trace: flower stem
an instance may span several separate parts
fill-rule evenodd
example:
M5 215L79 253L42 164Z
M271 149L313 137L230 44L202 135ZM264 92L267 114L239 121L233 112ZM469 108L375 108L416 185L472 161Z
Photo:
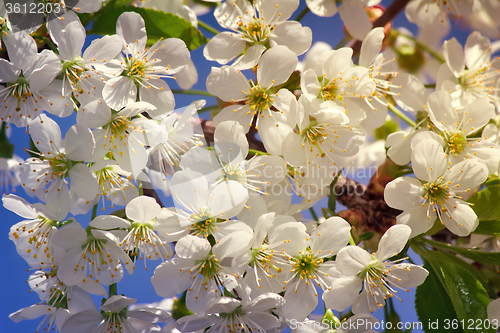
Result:
M200 90L182 90L172 89L172 93L176 94L195 95L200 95L205 96L214 97L213 95L206 91Z
M337 50L346 44L349 39L348 40L347 36L345 36L342 38L343 39L339 41L334 48L336 50Z
M429 46L423 43L417 39L411 36L404 34L403 34L396 30L393 31L396 31L401 36L406 38L412 41L419 47L428 53L437 60L442 63L445 63L445 59L438 52L434 50Z
M352 234L350 234L350 239L349 243L350 245L357 246L357 245L354 240L352 236Z
M313 208L314 207L310 207L309 210L312 216L315 221L319 222L319 220L317 215Z
M118 295L117 290L117 285L118 284L114 283L110 285L109 286L109 297L116 295Z
M405 122L410 125L410 126L415 127L416 123L401 111L394 106L395 105L388 104L388 107L391 111L393 113L400 118Z
M92 221L96 218L97 212L97 208L98 204L96 203L93 207L91 218L91 222Z
M425 84L424 87L427 88L436 88L436 84Z
M248 154L259 155L270 155L269 153L260 151L259 150L249 149L248 152Z
M143 186L142 181L138 180L137 180L139 195L140 196L144 195L143 194Z
M219 105L214 105L212 106L205 107L197 111L197 113L200 113L212 110L222 109L221 108Z
M306 14L310 12L310 9L306 6L299 14L295 20L298 22L300 22Z
M48 45L50 49L57 54L59 54L59 52L57 48L52 42L52 41L43 36L34 35L33 38L36 39L41 40L46 43L47 47Z
M198 23L199 27L200 27L215 35L216 35L220 32L218 30L204 22L199 20Z

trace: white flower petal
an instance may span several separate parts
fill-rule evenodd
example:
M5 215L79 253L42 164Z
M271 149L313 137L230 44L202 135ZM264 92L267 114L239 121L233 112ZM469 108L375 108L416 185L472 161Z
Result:
M423 206L419 203L417 203L405 209L401 214L397 216L397 223L407 225L411 228L412 232L409 238L412 238L429 230L433 225L436 218L436 213L432 211L432 208L429 208L429 205Z
M398 177L392 181L387 184L384 190L384 199L390 207L398 209L403 210L419 201L424 193L424 190L420 181L414 178L408 177Z
M270 41L273 48L276 45L282 45L288 47L292 51L298 56L306 52L310 48L312 41L312 32L310 28L302 26L303 25L296 21L286 21L275 28L270 37Z
M210 243L206 239L191 235L187 235L179 240L176 244L175 249L176 253L180 258L194 260L200 260L205 259L208 255L211 249Z
M426 181L434 181L438 179L438 177L442 176L445 171L447 166L446 161L446 156L440 143L432 139L428 139L420 142L413 147L411 160L414 173L418 179Z
M313 253L321 257L330 257L337 254L339 250L346 246L350 239L351 235L350 236L351 225L343 219L339 217L330 217L319 225L311 234L310 246Z
M136 102L137 89L135 85L133 80L127 77L121 76L108 80L103 90L102 94L105 101L111 108L115 110L119 110L125 106L132 103Z
M446 91L436 91L429 95L428 100L428 109L429 117L436 127L442 131L450 131L456 128L456 124L458 119L457 112L453 109L452 100L450 93Z
M451 198L446 201L446 207L448 208L448 212L446 214L442 214L442 221L447 228L453 233L461 237L467 236L473 231L477 228L479 222L476 214L469 205L461 200L453 198Z
M338 252L336 259L336 268L343 274L347 276L357 275L357 274L368 266L373 256L365 250L356 246L348 245L350 246L345 247Z
M366 35L372 28L372 24L369 19L368 15L364 9L364 5L362 1L343 1L341 5L338 8L340 16L346 27L350 35L359 40L363 40Z
M246 51L246 53L237 58L232 65L233 68L240 70L248 69L252 68L256 66L260 59L262 54L266 49L266 47L260 44L256 44L249 47Z
M237 101L244 99L246 97L250 87L248 82L244 75L234 68L228 66L224 66L220 68L212 67L211 72L207 78L206 86L209 93L220 98L221 99L228 102L232 100Z
M156 218L160 213L163 210L153 197L139 196L128 203L125 210L127 217L135 222L144 223L150 222Z
M118 19L116 25L116 33L123 39L124 43L129 45L129 49L133 49L136 51L142 51L145 49L147 40L147 35L144 21L139 13L132 12L123 12Z
M229 62L245 51L246 43L239 35L232 32L221 32L215 36L208 42L203 51L203 54L207 60L217 61L219 63L223 65Z
M298 279L296 283L290 285L284 295L285 303L282 310L286 318L301 321L305 319L316 307L318 303L317 293L314 284L309 283L307 286L305 281Z
M467 40L464 48L465 54L465 63L469 70L479 70L481 66L485 66L489 60L491 55L490 49L491 43L489 39L481 35L482 34L474 30L469 36Z
M323 299L327 308L333 309L339 311L343 311L350 307L353 304L354 300L358 295L362 287L362 280L356 276L352 276L348 277L343 277L335 279L329 289L325 291L323 295Z
M72 167L69 171L69 177L71 181L71 188L74 192L79 197L90 201L95 199L98 193L98 183L96 179L88 166L80 163Z
M446 62L450 69L457 78L461 76L465 69L465 55L462 47L455 37L449 40L443 42L443 55L446 61Z
M257 69L257 80L262 87L269 87L278 85L284 83L290 76L297 66L298 60L296 55L286 47L284 46L277 45L266 51L259 61L259 66Z
M384 28L379 27L371 30L365 37L361 46L359 62L359 66L369 67L375 60L375 59L381 51L382 47L382 43L385 37Z
M410 227L401 224L399 225L395 225L389 228L380 239L377 252L376 252L375 256L379 261L383 261L387 259L400 253L403 249L406 244L411 233Z

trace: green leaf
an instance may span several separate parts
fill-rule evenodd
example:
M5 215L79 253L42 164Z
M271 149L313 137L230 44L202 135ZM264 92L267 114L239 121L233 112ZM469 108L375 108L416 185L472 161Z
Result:
M500 203L500 185L492 185L487 187L481 191L473 195L468 201L473 204L472 208L475 212L478 217L479 221L485 221L500 220L500 205L497 203Z
M429 333L442 332L446 331L444 327L445 323L445 320L458 320L453 308L453 304L440 280L438 275L442 272L436 272L432 267L428 261L424 259L424 267L430 272L425 281L425 282L416 288L415 301L415 306L418 317L422 325L423 332ZM456 330L455 332L463 332L463 330Z
M456 312L457 316L464 326L463 328L465 332L477 332L479 333L494 332L494 329L485 329L481 327L487 318L487 309L490 299L484 287L469 271L458 265L454 265L451 261L443 261L441 268L442 274L445 280L447 290Z
M331 212L335 212L336 206L335 193L334 189L337 182L342 173L343 169L341 169L337 174L333 180L330 185L330 188L328 200L328 208Z
M127 6L116 6L109 4L94 15L94 21L91 29L88 33L95 34L99 34L103 35L115 33L117 19L122 13L132 11L140 14L145 22L148 38L148 45L151 45L161 38L178 38L184 41L189 50L193 50L204 44L208 41L199 30L192 26L191 23L171 13L167 13L147 8Z
M460 325L463 325L463 332L475 332L488 333L494 331L481 328L476 331L476 324L483 323L487 319L486 308L490 301L487 291L485 290L486 282L483 276L471 265L465 262L452 254L438 251L423 251L421 247L416 252L420 253L430 265L432 271L440 282L441 288L445 289L453 306ZM434 295L430 298L427 294L427 299L434 300ZM469 324L474 323L474 325Z
M500 220L491 220L489 221L480 221L478 227L472 232L476 234L491 235L495 235L500 236Z
M371 239L374 235L375 233L373 231L370 231L366 232L360 235L359 238L362 241L367 241Z
M478 251L471 249L460 247L455 246L436 241L425 239L425 242L435 247L436 247L448 250L452 252L473 260L477 262L481 262L487 264L500 265L500 253L496 252L488 252Z

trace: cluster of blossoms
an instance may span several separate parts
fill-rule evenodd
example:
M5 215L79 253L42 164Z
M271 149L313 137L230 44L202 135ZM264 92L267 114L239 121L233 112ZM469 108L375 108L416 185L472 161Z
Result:
M467 199L490 178L498 177L500 157L499 97L500 93L500 61L490 40L475 30L463 46L454 38L442 42L442 50L426 50L441 63L435 73L435 86L424 85L430 78L416 75L430 60L422 56L421 41L389 26L372 28L372 23L385 11L378 0L306 0L308 10L319 16L333 16L338 11L345 25L346 42L336 49L323 43L312 44L312 29L290 19L299 6L299 0L214 0L206 6L183 1L135 1L117 18L115 34L95 39L85 48L86 30L78 14L99 11L103 1L60 1L65 11L56 17L38 15L34 24L22 15L4 13L0 0L1 45L8 59L0 59L0 143L6 142L9 124L25 128L33 143L24 162L20 157L0 158L0 189L4 208L25 219L11 226L9 235L19 254L34 271L27 281L42 301L10 315L13 321L43 317L38 329L53 329L62 333L87 332L278 332L297 321L308 324L321 296L327 309L353 312L349 320L378 321L371 315L403 291L422 285L430 273L425 268L405 261L409 242L436 228L467 238L479 225L479 219ZM206 136L196 115L206 104L202 99L175 111L174 91L167 84L175 79L181 88L188 91L199 78L186 43L177 37L150 41L141 12L165 11L181 17L195 27L207 6L213 6L215 19L226 31L216 34L203 48L204 57L223 66L212 67L206 81L206 91L218 99L219 110L212 119L213 132ZM380 156L399 171L382 185L381 198L393 213L392 224L375 230L379 234L369 240L360 236L357 218L331 210L335 185L345 167L381 164ZM490 1L411 1L405 9L408 19L423 29L449 24L448 14L473 21L474 15L494 4ZM138 267L155 267L151 282L157 295L168 300L182 293L187 313L169 313L173 304L133 305L137 300L117 293L119 282ZM145 195L147 187L168 192L172 205L163 207L158 197ZM54 116L67 117L76 113L76 121L63 136ZM324 218L316 218L313 205L328 196L330 209L323 209ZM33 204L9 192L17 186L41 202ZM391 119L388 109L411 125L403 130ZM53 48L38 50L38 29L47 29L42 40ZM500 307L493 301L488 309L491 318L500 318ZM104 297L99 310L88 294ZM492 23L481 27L489 32L500 25L496 17ZM93 211L91 221L86 225L80 215ZM110 215L96 213L117 206L121 208ZM301 214L311 208L315 221L310 221Z

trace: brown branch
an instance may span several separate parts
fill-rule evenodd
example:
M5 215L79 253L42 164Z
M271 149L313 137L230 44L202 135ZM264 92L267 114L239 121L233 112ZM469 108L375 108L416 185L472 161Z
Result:
M391 4L377 20L373 24L372 29L378 27L384 27L388 23L392 21L406 6L411 0L394 0ZM361 46L362 41L358 40L352 45L353 53L356 56L360 52Z

